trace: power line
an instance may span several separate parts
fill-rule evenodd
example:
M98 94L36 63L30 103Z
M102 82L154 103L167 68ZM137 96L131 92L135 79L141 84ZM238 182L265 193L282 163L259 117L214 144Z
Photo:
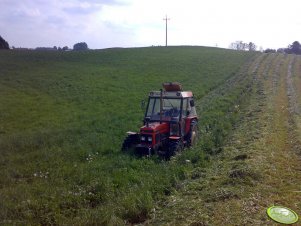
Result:
M167 36L168 38L167 33L167 21L171 19L167 17L167 14L166 17L162 20L165 20L166 24L166 48L167 46Z

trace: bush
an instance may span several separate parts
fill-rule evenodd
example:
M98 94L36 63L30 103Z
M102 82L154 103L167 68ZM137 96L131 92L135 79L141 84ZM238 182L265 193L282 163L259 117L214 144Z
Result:
M85 42L82 42L74 44L73 49L74 50L78 51L83 50L88 50L88 46Z
M5 41L0 35L0 49L9 49L9 45L7 41Z

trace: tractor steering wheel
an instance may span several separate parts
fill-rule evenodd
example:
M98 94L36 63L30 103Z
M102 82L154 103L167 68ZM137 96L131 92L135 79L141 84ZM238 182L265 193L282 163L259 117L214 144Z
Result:
M177 108L174 108L170 109L170 116L173 117L178 117L179 115L179 110Z

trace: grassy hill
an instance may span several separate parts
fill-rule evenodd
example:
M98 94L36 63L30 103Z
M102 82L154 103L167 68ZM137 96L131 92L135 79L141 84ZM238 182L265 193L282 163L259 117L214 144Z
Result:
M178 185L178 189L164 201L164 205L158 205L151 213L151 218L144 225L279 225L267 216L267 209L272 206L283 206L293 209L300 217L301 209L301 131L301 117L300 113L301 105L301 57L297 55L278 54L260 54L245 70L246 74L252 75L251 89L248 96L238 108L240 112L240 118L222 146L222 151L211 157L210 165L202 168L194 168L189 176ZM290 225L300 225L300 221ZM207 99L206 95L203 99Z
M250 80L241 70L242 66L250 63L256 54L215 48L193 47L114 49L80 52L0 51L0 201L0 223L43 224L92 224L117 225L144 221L156 203L165 199L192 170L199 167L206 167L208 155L219 151L223 141L239 116L236 106L247 98ZM146 98L149 91L161 89L161 83L168 81L180 81L186 90L192 90L196 98L197 109L200 117L201 140L196 148L187 151L168 162L154 158L150 159L138 158L121 153L120 148L126 131L139 129L143 115L140 105L141 100ZM187 164L187 159L191 160L191 164Z

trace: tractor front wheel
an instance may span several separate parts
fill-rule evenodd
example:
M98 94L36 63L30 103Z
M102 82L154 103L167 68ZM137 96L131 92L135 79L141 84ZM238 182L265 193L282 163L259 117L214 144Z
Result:
M177 153L182 151L184 147L183 148L183 144L182 140L178 140L174 141L170 141L169 143L168 152L166 154L167 159L169 159L169 158Z
M133 148L133 146L139 143L139 135L137 134L131 134L127 136L124 141L122 145L122 149L123 151L127 151L132 148Z

